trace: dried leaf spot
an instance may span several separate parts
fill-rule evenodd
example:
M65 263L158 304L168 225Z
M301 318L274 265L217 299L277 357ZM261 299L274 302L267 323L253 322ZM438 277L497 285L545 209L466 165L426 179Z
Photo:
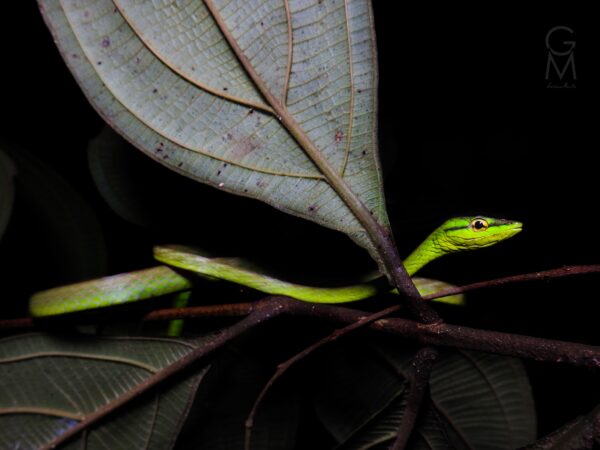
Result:
M260 144L255 138L251 136L247 136L235 142L231 149L231 154L233 158L237 161L241 160L249 154L259 148Z
M338 130L337 130L335 134L335 141L336 143L340 143L343 139L344 135L342 131Z
M110 39L108 37L104 37L106 38L102 39L101 44L102 48L108 48L110 45Z

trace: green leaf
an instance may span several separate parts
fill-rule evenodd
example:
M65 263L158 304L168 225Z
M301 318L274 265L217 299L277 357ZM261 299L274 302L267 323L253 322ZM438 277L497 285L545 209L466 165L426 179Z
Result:
M318 418L339 444L344 442L356 432L375 418L386 408L402 395L405 389L405 382L389 365L383 364L381 359L365 347L364 343L353 341L353 343L338 343L334 351L330 351L317 366L319 370L315 375L315 384L313 400Z
M40 0L40 7L66 62L91 102L108 123L149 156L179 173L227 191L256 198L287 212L343 232L368 249L383 269L382 247L390 251L389 225L385 209L376 142L376 89L377 79L371 5L367 0L329 0L321 3L296 0L263 0L150 2L137 0Z
M451 442L444 428L441 424L438 414L431 408L429 404L424 404L415 433L411 437L410 450L445 450L449 448L457 448Z
M16 174L16 168L14 164L7 154L0 149L0 239L1 239L8 225L11 214L14 201L14 178Z
M375 417L363 428L342 445L338 448L345 450L365 450L378 448L380 444L393 441L404 413L406 398L404 394L397 398L379 414Z
M41 334L30 334L0 340L0 448L37 449L126 391L140 384L152 374L193 350L195 345L181 341L169 339L120 338L60 337ZM112 415L109 419L80 435L69 447L93 449L107 448L129 450L134 448L163 449L171 448L189 408L190 402L205 372L201 372L162 386L153 394L145 396Z
M530 387L524 368L519 360L489 354L462 351L443 353L438 359L431 374L430 387L432 409L425 408L423 417L415 431L410 449L428 449L443 450L448 448L465 449L511 449L523 446L533 441L536 435L535 411ZM399 399L358 432L342 448L346 450L375 449L379 443L393 440L403 414L404 403ZM396 365L405 365L409 354L388 347L382 354Z
M436 364L431 375L431 394L434 406L445 421L446 430L460 436L461 440L466 440L470 448L485 449L511 449L523 446L533 441L536 436L536 417L531 388L524 367L518 359L477 352L461 351L445 354Z

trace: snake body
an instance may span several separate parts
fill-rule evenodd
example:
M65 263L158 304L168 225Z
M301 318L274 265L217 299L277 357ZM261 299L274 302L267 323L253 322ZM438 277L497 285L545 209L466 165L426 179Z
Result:
M165 265L59 287L36 293L31 297L29 307L31 315L35 317L51 316L121 304L179 292L189 291L194 286L191 278L181 274L173 268L209 278L224 280L242 285L273 295L283 295L304 301L318 303L346 303L374 296L383 290L380 276L366 282L342 287L317 287L291 283L241 266L233 259L209 258L188 248L171 246L159 246L154 248L154 257ZM431 261L447 254L487 247L513 236L523 228L520 222L484 217L457 217L446 221L425 239L403 262L410 277ZM440 281L412 278L423 296L437 291L448 285ZM461 303L461 297L445 298L448 303Z

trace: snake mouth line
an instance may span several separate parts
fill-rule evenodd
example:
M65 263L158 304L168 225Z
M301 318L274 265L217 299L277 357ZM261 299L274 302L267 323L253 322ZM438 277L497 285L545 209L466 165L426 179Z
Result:
M522 231L523 227L522 223L516 223L512 225L514 226L510 226L508 229L512 231L513 230L518 231Z

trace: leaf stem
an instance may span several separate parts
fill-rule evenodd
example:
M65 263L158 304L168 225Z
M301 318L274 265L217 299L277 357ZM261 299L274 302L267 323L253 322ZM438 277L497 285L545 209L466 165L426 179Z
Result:
M419 350L414 357L410 368L405 375L409 383L409 389L407 394L406 405L398 431L396 440L390 450L404 450L407 444L416 423L426 391L428 390L430 373L439 353L432 347L424 347Z

